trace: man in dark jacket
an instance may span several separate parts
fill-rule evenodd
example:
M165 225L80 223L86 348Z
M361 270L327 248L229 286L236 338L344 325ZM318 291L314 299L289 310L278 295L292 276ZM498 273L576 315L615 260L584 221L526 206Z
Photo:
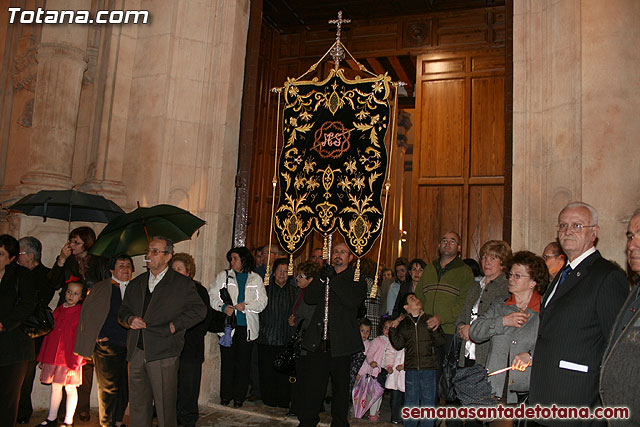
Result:
M191 279L176 272L168 266L173 254L173 244L169 239L162 237L155 237L150 241L146 256L149 271L138 276L129 283L117 318L121 324L129 329L127 340L127 359L129 363L129 388L130 404L132 408L130 421L132 426L151 426L154 401L160 427L177 425L176 405L177 401L177 384L179 357L183 349L185 331L205 319L207 310Z
M640 380L638 367L640 363L640 208L630 219L626 235L627 239L627 261L634 274L634 285L615 322L609 344L605 352L600 375L600 393L602 397L603 404L607 406L624 406L629 408L631 419L609 420L610 426L617 426L640 425Z
M403 318L399 318L393 321L389 333L389 339L392 345L398 350L405 349L405 360L404 364L405 376L405 407L434 407L436 396L436 375L439 364L438 360L437 347L441 346L447 341L441 327L434 330L427 324L430 317L424 313L421 302L414 293L408 293L403 298L403 307L407 315ZM417 420L406 420L404 425L417 425Z
M297 367L299 386L299 394L305 397L297 402L299 413L300 426L316 426L319 420L318 414L324 397L329 377L331 378L333 400L331 405L332 419L332 426L348 426L347 418L350 399L349 394L349 370L352 353L364 350L359 331L357 317L358 308L366 297L367 286L364 280L357 282L353 281L354 273L348 264L354 259L348 248L343 242L333 246L332 257L332 264L324 267L321 274L308 287L303 300L308 304L317 305L304 337L302 347L307 353L299 358ZM327 340L323 340L325 308L328 309ZM329 297L328 306L325 306L325 285L328 281Z
M558 219L558 239L569 261L548 287L543 299L540 314L540 321L530 381L529 404L588 407L600 406L598 383L602 358L617 315L628 294L628 282L622 270L615 264L603 258L594 247L599 231L597 210L586 203L576 202L567 205L560 213ZM580 425L606 425L603 419L581 420ZM541 420L539 424L548 425L560 424L559 420Z

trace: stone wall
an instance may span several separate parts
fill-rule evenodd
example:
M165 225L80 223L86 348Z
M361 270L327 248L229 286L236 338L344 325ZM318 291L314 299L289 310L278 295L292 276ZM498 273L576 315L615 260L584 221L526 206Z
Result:
M0 123L0 193L3 201L42 189L73 187L107 196L129 212L139 202L143 207L164 203L181 206L208 222L191 241L178 244L176 249L194 255L197 266L196 279L208 287L218 271L227 267L225 255L231 244L239 129L250 0L114 0L114 10L146 9L151 21L147 24L89 26L85 25L28 26L7 24L8 19L3 19L0 30L7 35L2 69L7 80L32 81L30 91L14 84L3 93L5 115ZM65 239L70 225L65 222L11 214L0 218L0 232L8 232L17 237L36 235L44 245L43 263L51 267ZM208 336L200 400L202 404L217 399L219 386L219 357L217 341ZM104 2L77 0L47 0L46 5L51 9L94 9ZM36 382L33 405L40 408L48 407L49 389ZM18 122L30 98L35 100L32 114L33 124ZM24 58L21 74L15 74L17 58ZM142 271L141 257L136 258L137 273ZM98 233L104 224L90 224ZM29 7L42 6L41 2L27 2ZM29 55L36 55L38 63L28 61ZM35 81L27 79L29 69Z
M637 72L640 61L640 53L637 48L640 44L640 3L634 0L616 0L609 2L570 0L563 1L541 0L515 0L514 5L513 32L514 83L513 120L513 218L512 239L514 250L527 248L540 254L546 244L554 239L558 213L569 201L582 200L593 205L599 211L600 237L598 247L604 256L625 265L624 244L625 222L636 208L640 207L640 168L637 163L640 153L640 121L636 120L640 104L640 77Z

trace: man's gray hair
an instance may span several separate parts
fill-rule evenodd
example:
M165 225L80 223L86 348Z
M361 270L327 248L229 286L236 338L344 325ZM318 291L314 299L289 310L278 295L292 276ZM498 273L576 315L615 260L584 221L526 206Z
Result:
M173 254L174 249L174 245L172 240L163 236L155 236L150 240L160 240L165 242L165 249L163 249L169 253L169 254Z
M583 207L589 210L591 217L591 224L588 225L598 225L598 213L596 209L592 206L584 202L579 201L577 202L572 202L568 204L563 208L561 212L567 209L572 208Z
M630 219L631 219L636 216L639 215L640 215L640 208L639 208L635 210Z
M42 249L42 245L40 241L36 238L32 236L26 236L18 240L22 252L33 253L35 262L41 262Z

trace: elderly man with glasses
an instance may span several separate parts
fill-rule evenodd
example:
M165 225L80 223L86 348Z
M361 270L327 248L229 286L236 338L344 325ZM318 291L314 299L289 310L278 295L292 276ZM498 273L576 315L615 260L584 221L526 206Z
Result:
M531 375L529 404L587 407L601 406L598 383L602 357L617 315L629 291L628 283L624 273L617 265L603 258L594 247L599 231L597 210L586 203L575 202L567 205L560 213L558 219L558 240L568 258L568 262L548 287L541 304L540 321ZM582 425L605 425L605 420L583 420ZM555 420L540 420L543 425L553 424Z
M553 281L557 273L562 269L566 262L566 256L563 251L561 245L556 241L551 242L544 248L542 256L549 271L550 277L550 281Z
M130 421L132 426L151 426L152 422L154 401L160 427L171 427L177 425L176 405L177 401L177 383L179 358L183 348L185 331L205 319L207 310L191 279L169 268L169 262L173 255L173 243L169 239L162 237L154 237L150 242L145 257L149 271L138 276L128 284L118 316L119 322L129 330L127 336L127 359L129 366L129 392L131 411Z

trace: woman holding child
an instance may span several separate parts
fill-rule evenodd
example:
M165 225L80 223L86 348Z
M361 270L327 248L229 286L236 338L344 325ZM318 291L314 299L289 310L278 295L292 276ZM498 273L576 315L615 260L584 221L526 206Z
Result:
M492 388L492 394L509 404L514 404L529 391L530 370L526 369L531 365L538 331L541 296L548 282L549 273L543 259L528 251L522 251L514 254L507 264L509 272L509 298L503 303L493 303L486 312L470 324L470 338L477 343L482 343L490 340L490 347L486 368L491 372L510 366L512 370L489 377Z

